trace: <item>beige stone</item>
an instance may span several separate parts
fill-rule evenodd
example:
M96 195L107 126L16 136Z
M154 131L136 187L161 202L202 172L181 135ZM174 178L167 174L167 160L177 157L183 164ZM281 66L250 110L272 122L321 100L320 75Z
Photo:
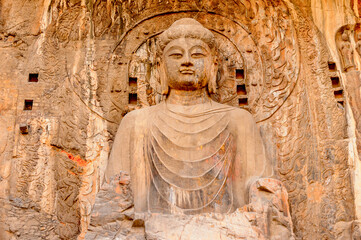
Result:
M299 239L336 239L341 236L358 238L358 221L361 216L361 181L359 111L359 72L361 65L358 35L360 31L359 19L361 11L360 2L355 0L238 0L203 0L199 1L183 0L82 1L78 0L33 1L15 0L2 0L0 4L0 54L2 61L0 68L0 199L0 239L72 239L85 237L91 213L117 129L124 116L138 109L161 103L162 87L157 80L157 60L158 36L177 20L183 18L193 18L214 34L218 53L217 92L210 95L213 101L249 111L255 120L276 178L287 188L294 232ZM350 46L349 51L353 51L354 70L344 71L340 44L344 30L348 34ZM134 220L130 212L119 223L132 238L145 237L141 221L135 220L137 227L129 227ZM24 100L33 100L33 110L24 110ZM29 82L29 74L38 74L38 82ZM28 134L21 134L21 128L28 125ZM115 229L112 222L109 229ZM103 227L90 225L99 229Z
M217 216L209 214L203 215L186 215L182 216L162 215L152 215L146 222L145 228L146 230L146 238L152 240L176 240L174 239L189 240L209 240L207 239L219 240L224 239L228 240L241 239L248 239L253 240L262 239L253 229L247 218L241 213L237 211L229 215L223 216Z
M214 38L212 33L194 20L185 18L177 21L160 36L160 47L159 74L165 100L157 105L128 113L122 121L117 133L106 172L106 177L110 177L121 171L130 172L136 213L152 212L176 214L217 213L229 213L247 203L247 186L252 180L271 173L271 166L266 157L262 141L254 120L247 111L216 103L210 98L209 94L216 91L216 80L217 62L215 56Z

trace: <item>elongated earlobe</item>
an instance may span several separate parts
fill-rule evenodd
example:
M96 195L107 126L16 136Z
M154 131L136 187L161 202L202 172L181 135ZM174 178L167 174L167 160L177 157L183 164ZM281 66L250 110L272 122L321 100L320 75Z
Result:
M169 88L167 78L165 72L165 70L163 65L159 60L157 63L158 67L157 65L159 79L161 87L161 94L163 95L167 95L169 91Z
M218 66L216 61L213 65L213 66L210 72L211 72L210 78L208 84L208 92L211 94L215 94L217 90L217 78Z

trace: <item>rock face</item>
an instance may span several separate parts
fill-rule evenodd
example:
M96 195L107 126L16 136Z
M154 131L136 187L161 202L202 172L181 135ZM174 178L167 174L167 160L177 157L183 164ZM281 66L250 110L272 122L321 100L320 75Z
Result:
M163 215L153 216L147 220L145 227L146 239L154 240L158 239L161 240L173 240L177 239L186 240L184 239L195 240L197 239L202 240L210 239L219 240L224 239L228 240L243 239L257 240L258 239L265 239L252 229L251 225L246 217L240 213L236 212L228 216L218 218L206 215L204 216L197 215L193 216L191 215L179 217L175 217L170 215L162 216Z
M359 20L361 9L359 1L321 0L223 1L212 0L128 1L113 0L101 1L91 0L87 1L67 0L44 1L2 0L0 4L0 55L3 62L0 67L0 239L69 239L84 238L90 221L91 212L117 128L124 115L132 110L159 103L161 88L156 80L156 37L178 19L186 17L194 18L214 33L219 49L219 91L211 97L216 101L243 108L251 112L261 130L261 136L272 162L275 175L287 188L295 236L300 239L357 239L360 235L361 202L360 125L360 80L361 60L359 43L360 27ZM125 225L122 235L140 239L145 233L141 221L134 221L130 208L113 219ZM128 200L123 199L120 208L127 208ZM98 228L99 218L91 227Z
M96 197L95 203L93 207L90 223L85 239L124 239L128 236L134 234L134 227L132 230L134 215L133 200L130 187L130 179L129 175L123 172L123 173L117 175L110 179L109 182L104 182ZM140 230L140 235L144 231Z

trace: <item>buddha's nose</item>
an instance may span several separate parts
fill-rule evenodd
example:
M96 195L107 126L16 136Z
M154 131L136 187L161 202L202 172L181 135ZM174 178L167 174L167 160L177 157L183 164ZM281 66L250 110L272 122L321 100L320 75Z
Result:
M190 61L186 61L182 63L182 66L187 67L193 66L193 65Z
M182 62L181 66L188 67L193 66L193 63L192 62L189 54L185 54L184 56L183 63Z

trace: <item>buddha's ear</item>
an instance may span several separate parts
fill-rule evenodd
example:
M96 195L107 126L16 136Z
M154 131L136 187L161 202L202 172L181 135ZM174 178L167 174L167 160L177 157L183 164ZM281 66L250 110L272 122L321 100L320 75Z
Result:
M157 61L157 68L159 79L159 80L161 87L161 94L163 95L167 95L169 90L169 88L166 75L164 64L162 60L158 57L156 63Z
M210 78L208 84L208 91L211 95L212 94L216 93L217 89L217 81L218 65L218 61L216 57L213 61L212 66L210 73Z

